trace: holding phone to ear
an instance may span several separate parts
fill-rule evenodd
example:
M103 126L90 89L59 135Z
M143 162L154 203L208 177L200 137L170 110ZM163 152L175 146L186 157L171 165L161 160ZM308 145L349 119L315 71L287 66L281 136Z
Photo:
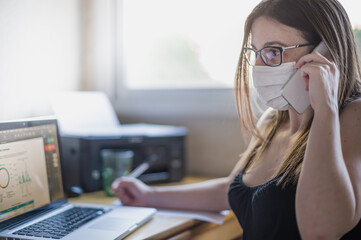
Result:
M310 104L309 95L308 91L305 90L305 86L304 81L301 76L301 69L298 69L290 78L284 85L281 90L281 94L282 96L298 114L302 114L309 106ZM317 45L313 51L313 52L317 52L324 56L328 53L328 50L326 46L322 41L318 46Z

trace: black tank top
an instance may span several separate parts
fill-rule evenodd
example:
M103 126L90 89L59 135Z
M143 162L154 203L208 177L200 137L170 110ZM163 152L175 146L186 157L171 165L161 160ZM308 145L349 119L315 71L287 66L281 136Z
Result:
M242 240L265 240L269 239L276 240L294 240L301 239L296 221L295 206L295 198L297 185L289 184L284 187L276 184L282 174L264 184L252 187L247 186L243 181L243 169L234 179L230 186L228 194L228 199L231 207L243 229L243 233ZM361 239L361 220L354 229L341 238L343 240L351 240Z

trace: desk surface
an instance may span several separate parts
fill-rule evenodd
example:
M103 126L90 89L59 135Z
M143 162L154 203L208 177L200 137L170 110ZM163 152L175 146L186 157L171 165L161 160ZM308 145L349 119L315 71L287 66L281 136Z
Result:
M126 240L151 239L170 239L174 240L191 239L201 240L204 239L210 240L215 239L234 239L238 237L242 234L242 230L234 214L232 212L226 216L224 223L221 225L201 221L190 218L167 216L162 216L156 215L148 222L135 231L127 237L125 238ZM110 204L117 199L114 197L107 197L103 191L97 191L99 192L86 193L79 197L69 199L69 202L77 202L101 204ZM199 182L210 178L198 177L186 177L184 180L178 183L172 183L172 185Z

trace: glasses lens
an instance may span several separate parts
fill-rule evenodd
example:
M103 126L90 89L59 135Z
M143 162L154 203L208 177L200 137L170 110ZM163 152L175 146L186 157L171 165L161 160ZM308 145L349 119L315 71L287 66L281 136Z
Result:
M245 48L245 54L247 61L250 64L248 65L254 66L256 62L257 55L255 51L251 49L247 48L246 50Z
M263 59L267 65L272 66L280 65L281 63L281 53L280 49L277 48L267 47L261 50L261 54Z

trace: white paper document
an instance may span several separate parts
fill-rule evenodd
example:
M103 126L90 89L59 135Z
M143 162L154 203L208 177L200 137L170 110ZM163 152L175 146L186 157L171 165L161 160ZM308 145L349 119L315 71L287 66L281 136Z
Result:
M63 134L76 135L87 135L91 136L106 135L120 135L121 131L121 126L114 110L109 100L105 94L101 92L63 92L53 96L52 103L53 110L58 119L59 129Z
M229 214L229 210L225 210L218 213L218 212L197 211L185 210L162 209L157 209L157 211L156 215L163 216L168 216L179 217L190 218L203 221L210 222L218 224L223 224L225 217ZM122 205L121 201L118 199L111 204L116 206L120 206Z
M195 219L208 222L212 222L218 224L223 224L225 217L225 216L229 214L229 210L225 210L218 213L216 212L196 211L173 210L172 210L158 209L157 214L156 212L157 215L166 216L170 216L183 217Z

